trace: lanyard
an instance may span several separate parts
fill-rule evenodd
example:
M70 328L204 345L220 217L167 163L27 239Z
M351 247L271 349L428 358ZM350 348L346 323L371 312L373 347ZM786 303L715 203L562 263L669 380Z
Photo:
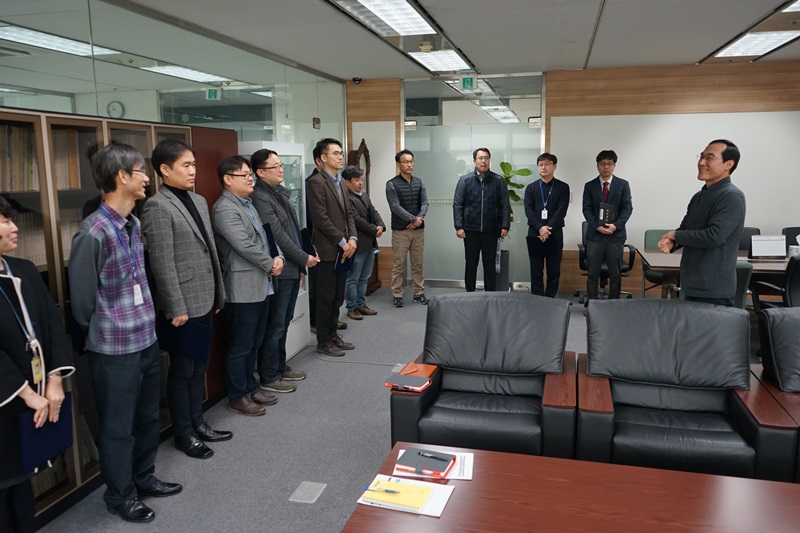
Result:
M546 201L544 196L543 187L543 182L544 181L540 180L540 190L544 209L546 209L551 195L554 184L555 183L551 182L549 190Z
M115 221L112 218L109 212L101 205L99 209L111 222L122 248L125 252L131 264L133 282L136 283L137 276L136 255L136 248L134 245L134 240L135 232L131 232L130 243L130 249L125 245L124 240Z

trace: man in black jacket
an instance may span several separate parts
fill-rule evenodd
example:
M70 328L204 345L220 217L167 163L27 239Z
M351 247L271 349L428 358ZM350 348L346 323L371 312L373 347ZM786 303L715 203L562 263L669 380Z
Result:
M510 226L510 207L507 188L501 176L489 170L491 155L487 148L478 148L473 153L475 169L471 172L460 177L454 195L454 224L458 238L464 239L465 251L465 287L467 292L475 292L478 261L482 257L484 272L484 283L485 291L496 291L496 259L499 253L498 240L506 237Z

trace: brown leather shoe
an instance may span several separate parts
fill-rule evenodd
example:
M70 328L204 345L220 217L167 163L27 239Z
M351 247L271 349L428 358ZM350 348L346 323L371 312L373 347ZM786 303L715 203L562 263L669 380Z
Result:
M335 337L331 338L329 342L335 346L342 350L353 350L355 346L351 343L345 342L340 335L336 335Z
M266 414L266 408L255 403L253 401L249 396L246 396L228 406L228 410L248 416L260 416Z
M278 402L278 397L274 395L269 395L264 392L259 390L251 395L251 400L260 406L264 406L273 405Z
M321 344L318 344L316 348L317 353L324 355L339 357L344 356L345 352L329 341Z
M353 310L348 310L347 315L350 318L354 320L362 320L363 318L362 314L360 313L358 309L351 309Z
M372 309L366 306L363 306L362 308L355 310L358 311L361 315L368 316L373 316L378 314L378 311Z
M336 330L342 330L347 329L348 326L347 323L339 320L337 320Z

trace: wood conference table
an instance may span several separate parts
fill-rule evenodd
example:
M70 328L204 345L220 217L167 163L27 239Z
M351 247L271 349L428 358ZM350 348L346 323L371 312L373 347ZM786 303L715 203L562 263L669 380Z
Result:
M656 270L664 271L665 274L662 286L662 297L667 297L667 289L670 284L678 285L679 278L678 274L682 255L682 250L678 250L670 254L665 254L656 248L636 249L642 260L650 268ZM788 262L788 258L783 260L766 260L748 259L746 252L740 251L738 260L749 262L753 265L753 275L779 275L785 273Z
M342 531L350 533L398 532L409 533L444 532L659 532L797 532L800 527L800 484L767 481L506 453L425 445L425 449L440 450L453 449L475 453L473 479L469 481L440 481L456 487L440 519L358 504ZM415 445L398 441L378 473L391 476L398 451Z

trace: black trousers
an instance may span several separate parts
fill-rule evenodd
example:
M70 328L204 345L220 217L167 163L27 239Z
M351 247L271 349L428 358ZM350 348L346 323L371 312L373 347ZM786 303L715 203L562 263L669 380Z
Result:
M306 269L308 270L306 277L307 288L309 297L309 310L310 326L316 326L316 298L317 276L318 268L316 267Z
M624 241L611 241L604 238L598 241L592 240L586 240L586 250L588 267L587 292L589 299L598 299L598 286L603 263L607 265L609 281L608 299L619 299L621 292L621 266L623 258Z
M137 353L119 355L109 355L88 351L89 364L100 423L98 442L101 473L107 486L103 498L107 505L116 506L138 495L137 489L149 490L155 482L154 465L159 443L160 427L159 405L160 387L160 353L157 342Z
M481 259L483 263L484 279L484 291L496 291L496 277L495 266L497 241L498 237L496 232L465 231L464 243L465 249L465 287L467 292L474 292L476 288L478 261Z
M195 434L195 429L203 424L203 413L202 409L204 377L208 367L208 354L211 350L209 345L206 351L206 359L202 363L170 352L170 364L167 385L167 392L171 421L175 436L189 436ZM213 310L205 315L190 319L210 326L212 324ZM160 313L159 319L167 320L163 313ZM168 323L167 327L175 327Z
M554 253L547 255L534 255L529 248L529 253L531 284L531 292L535 295L545 296L555 298L558 292L560 277L560 267L562 259L563 243L563 231L559 228L554 228L548 240L552 240L557 249ZM543 277L545 266L546 264L547 281L545 286Z
M712 298L689 296L684 296L686 301L691 301L710 304L731 307L735 307L734 298Z
M333 271L335 261L320 261L313 270L317 270L316 281L316 317L317 339L318 344L323 344L337 335L336 327L339 315L339 311L344 299L347 272L337 273Z
M32 533L35 531L34 524L34 497L30 479L25 479L24 481L8 487L0 489L0 531L11 533Z

